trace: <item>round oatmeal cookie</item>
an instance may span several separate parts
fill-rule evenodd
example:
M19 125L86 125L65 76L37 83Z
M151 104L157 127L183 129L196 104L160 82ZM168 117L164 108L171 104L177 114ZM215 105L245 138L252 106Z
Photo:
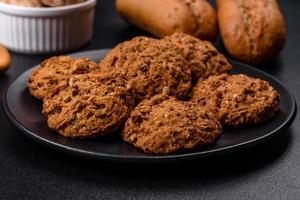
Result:
M180 151L193 149L200 146L212 144L220 137L222 130L221 125L211 112L208 111L204 108L195 103L180 101L172 97L164 95L157 95L149 99L142 101L134 110L131 114L130 118L126 121L125 128L122 135L124 140L130 143L148 153L163 154L168 154L178 152Z
M50 93L54 87L58 85L60 81L68 79L70 75L84 74L86 73L93 72L99 70L99 66L94 62L86 58L75 59L68 56L57 56L46 60L41 63L40 66L33 70L29 78L28 83L28 87L31 95L39 99L42 99Z
M170 43L145 37L138 37L120 44L113 49L99 64L102 72L109 72L113 71L116 73L121 75L132 86L136 93L139 101L157 94L165 93L179 98L183 98L187 95L191 85L191 71L180 51L176 46Z
M243 74L235 75L224 74L220 75L214 75L205 80L199 81L194 87L191 94L191 100L204 106L209 110L216 114L222 125L226 126L241 127L265 122L275 115L279 109L279 102L280 100L278 92L267 82L259 79L249 77Z
M228 72L232 67L226 58L220 53L217 50L210 42L201 40L197 38L187 34L183 33L175 33L170 36L166 36L163 40L170 42L180 48L184 56L191 68L192 76L194 81L196 81L200 78L206 78L211 75L215 74L219 74Z
M55 7L69 5L80 3L86 1L84 0L40 0L43 4L45 6Z
M125 81L106 74L99 75L90 73L91 74L75 75L65 80L61 81L61 84L54 89L53 93L44 98L43 111L48 120L48 126L62 135L66 137L81 138L93 137L108 134L116 130L122 126L128 117L135 104L134 101L135 97L130 85L127 85Z
M110 51L107 54L101 61L99 65L104 69L101 70L105 71L109 71L115 68L122 68L123 65L128 65L128 62L130 62L137 59L138 55L152 44L156 42L159 42L159 40L153 38L142 36L138 36L131 39L131 40L120 43Z

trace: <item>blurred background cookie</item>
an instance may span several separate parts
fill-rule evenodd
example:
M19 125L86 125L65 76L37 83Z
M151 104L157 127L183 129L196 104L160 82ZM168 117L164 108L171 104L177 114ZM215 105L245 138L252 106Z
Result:
M240 127L248 125L252 125L262 123L267 121L277 113L279 109L279 102L280 100L278 92L267 82L259 79L249 77L243 74L235 75L223 74L221 75L214 75L205 80L201 80L193 87L191 95L191 100L198 103L200 105L204 106L209 110L216 114L217 118L220 120L221 124L227 126Z
M149 32L155 36L160 37L170 35L175 32L182 32L191 34L202 39L213 41L217 34L217 20L216 13L213 7L205 0L142 0L142 4L140 0L116 0L116 9L119 15L132 24L140 28Z
M180 151L193 149L200 146L212 144L220 137L222 129L218 121L214 116L214 115L196 103L179 101L173 97L162 95L157 95L148 100L145 100L138 105L131 114L130 118L127 121L123 133L123 139L146 152L158 154L168 154Z
M218 20L221 34L225 47L231 56L236 59L251 64L258 65L268 61L275 59L284 47L286 34L285 29L285 23L278 4L277 0L217 0L218 14Z
M9 66L10 66L11 58L9 53L5 47L0 44L0 74L6 72L4 71L8 70Z

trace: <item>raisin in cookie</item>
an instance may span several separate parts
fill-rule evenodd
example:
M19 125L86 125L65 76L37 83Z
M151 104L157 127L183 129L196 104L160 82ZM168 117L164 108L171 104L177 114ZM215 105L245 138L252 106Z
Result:
M146 99L156 94L165 93L180 98L182 98L187 95L191 85L191 71L185 59L181 54L180 50L174 45L170 43L145 37L137 37L129 41L127 41L118 45L110 52L106 56L99 64L102 72L108 72L115 71L115 73L119 74L132 86L136 93L139 100Z
M214 75L205 80L199 81L192 90L191 96L191 100L199 103L199 104L204 106L209 110L216 114L222 125L228 126L239 127L255 124L262 123L268 120L276 114L279 109L279 94L268 82L258 79L252 78L242 74L234 75L223 74L221 75Z
M39 99L42 99L51 92L52 89L59 84L60 81L67 79L70 75L83 74L99 70L99 66L95 62L91 61L87 58L76 59L66 56L56 56L58 57L53 57L42 62L39 67L33 70L31 75L28 81L28 87L31 95Z
M66 137L79 138L93 137L101 135L106 135L122 126L125 121L129 116L130 112L133 108L135 98L131 88L126 82L111 75L85 74L83 75L75 75L67 79L62 81L60 85L55 88L53 93L49 95L44 99L43 112L48 119L48 126L59 133Z
M219 74L227 72L232 68L231 64L227 60L222 54L218 52L216 48L208 41L203 41L197 38L187 34L181 33L176 33L172 35L165 37L163 40L170 42L180 48L184 56L191 68L193 80L196 81L200 78L206 78L213 74Z
M208 111L204 108L195 103L180 101L172 97L164 95L157 95L149 99L142 101L134 110L131 114L131 117L127 120L123 134L123 139L128 142L148 153L163 154L168 154L191 149L204 145L208 145L213 143L220 137L222 130L221 125L211 112Z

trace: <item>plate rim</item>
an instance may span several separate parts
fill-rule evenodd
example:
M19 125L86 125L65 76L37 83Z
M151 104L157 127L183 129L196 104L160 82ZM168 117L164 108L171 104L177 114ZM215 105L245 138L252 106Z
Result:
M246 149L259 144L267 141L277 135L292 124L297 114L297 104L294 96L292 92L289 87L285 85L279 80L277 78L270 74L247 64L228 58L227 58L230 62L239 64L259 73L273 80L287 91L291 99L292 103L291 107L291 111L282 124L278 127L267 134L244 142L229 146L216 149L208 150L197 152L189 152L180 154L162 155L153 155L149 156L145 155L133 155L129 156L125 155L109 154L107 153L95 152L87 150L82 150L65 145L57 143L42 137L36 134L32 131L27 128L19 121L14 116L9 108L7 101L7 95L8 91L13 83L20 77L24 74L36 67L36 65L28 69L19 75L13 80L9 84L3 93L2 100L5 113L11 123L27 136L41 144L62 152L83 157L90 158L98 159L102 160L134 162L172 161L185 160L189 160L197 158L201 158L210 157L233 152L236 152L242 149ZM100 49L96 50L84 51L70 54L67 56L77 56L81 54L90 54L95 53L101 51L107 51L110 49Z

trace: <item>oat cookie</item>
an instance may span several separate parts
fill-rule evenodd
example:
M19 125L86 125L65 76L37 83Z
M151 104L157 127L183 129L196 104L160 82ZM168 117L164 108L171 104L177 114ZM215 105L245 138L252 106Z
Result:
M222 130L221 125L211 112L208 111L204 108L195 103L180 101L172 97L164 95L156 95L150 99L142 101L134 110L125 125L125 128L123 132L123 139L146 152L158 154L168 154L191 149L204 145L208 145L213 143L220 137Z
M131 40L120 43L115 47L101 60L100 65L103 66L103 69L108 71L114 68L123 68L121 67L130 61L127 60L136 60L139 54L150 46L152 43L159 42L159 40L153 38L142 36L137 36L139 37L135 37Z
M176 97L181 98L187 95L191 85L191 74L190 69L180 51L176 46L170 43L145 37L137 37L129 41L122 43L117 46L101 61L100 65L101 71L105 72L116 71L123 76L124 79L128 81L135 91L139 100L141 100L163 92Z
M59 133L66 137L79 138L93 137L108 134L120 128L128 117L130 112L133 108L134 104L134 94L130 86L126 84L126 82L111 75L85 74L81 75L75 75L64 80L55 89L55 91L44 99L43 112L48 119L48 126Z
M261 123L265 122L275 115L279 109L279 100L280 100L278 92L267 82L259 79L252 78L242 74L234 75L223 74L221 75L217 75L211 76L207 79L198 82L193 89L191 95L191 100L204 106L209 110L216 114L222 125L228 126L239 127Z
M87 0L0 0L0 2L3 2L9 4L21 6L28 7L53 7L69 5L74 4L80 3L85 1Z
M45 5L43 6L48 6L53 7L62 6L74 4L80 3L86 1L84 0L41 0L41 2Z
M59 82L65 79L69 78L70 75L83 74L96 71L100 68L95 62L91 61L87 58L76 59L66 56L56 56L58 57L53 57L42 62L38 68L34 69L28 81L28 85L30 94L39 99L42 99L51 92L52 89L59 84Z
M232 67L231 65L223 55L217 51L217 50L210 42L201 40L197 38L187 34L181 33L176 33L172 35L165 37L163 40L170 42L174 44L180 48L184 56L191 68L193 80L196 81L200 78L206 78L211 75L215 74L219 74L228 72Z
M28 7L41 7L43 6L41 2L41 0L0 0L0 2L3 2L9 4L21 6Z

